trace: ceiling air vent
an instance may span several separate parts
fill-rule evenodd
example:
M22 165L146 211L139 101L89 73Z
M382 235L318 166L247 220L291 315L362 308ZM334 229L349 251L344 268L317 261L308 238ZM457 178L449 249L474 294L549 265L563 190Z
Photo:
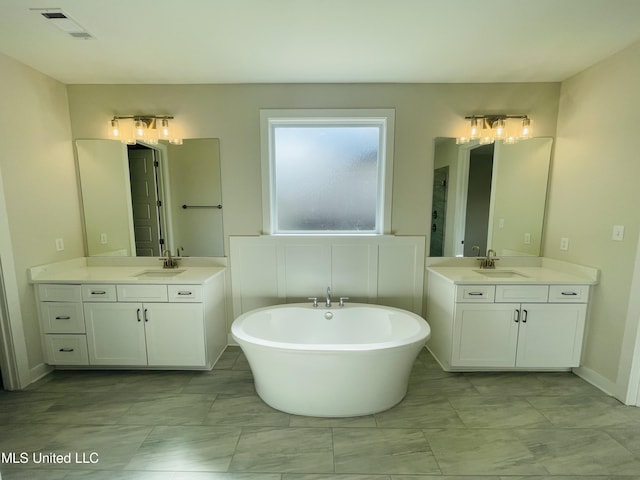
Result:
M39 13L51 23L58 28L74 38L79 38L86 39L93 38L91 34L74 20L72 19L59 8L47 8L45 9L30 9Z

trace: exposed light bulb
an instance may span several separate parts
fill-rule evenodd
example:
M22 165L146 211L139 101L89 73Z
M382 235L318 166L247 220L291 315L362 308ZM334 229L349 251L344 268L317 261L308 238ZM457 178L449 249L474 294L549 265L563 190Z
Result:
M493 136L495 140L501 140L505 138L506 134L506 124L504 119L499 119L494 122L493 127Z
M520 138L523 139L528 139L532 137L530 119L527 117L525 117L522 122L522 128Z
M480 132L481 130L478 124L478 119L474 117L471 118L470 127L470 131L469 138L473 140L474 139L476 139L480 137Z
M110 123L110 136L116 139L120 139L121 137L121 133L119 123L120 122L116 119L112 119Z
M144 121L140 119L136 119L134 123L134 133L136 138L140 138L141 139L145 137L145 134L147 130L147 125Z
M159 134L159 138L164 139L169 139L170 135L169 120L165 118L163 118L160 123Z

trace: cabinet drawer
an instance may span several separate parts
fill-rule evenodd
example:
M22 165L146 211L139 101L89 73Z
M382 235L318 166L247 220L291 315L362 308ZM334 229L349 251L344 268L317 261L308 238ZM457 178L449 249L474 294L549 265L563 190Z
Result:
M100 302L116 302L116 290L115 285L109 284L96 284L94 285L82 285L82 297L83 301Z
M587 303L589 292L589 285L551 285L549 288L549 302L556 303Z
M40 301L50 301L73 302L79 302L82 300L81 287L80 285L56 284L38 284L38 296Z
M515 302L546 303L548 298L549 289L549 285L497 285L496 288L495 302L505 302L510 303Z
M168 298L170 302L202 302L202 289L201 285L168 285Z
M45 336L45 346L47 357L47 363L53 365L89 365L86 337L85 335L60 335L50 334Z
M40 302L41 320L44 333L85 333L85 326L82 305L80 302Z
M493 302L495 294L495 285L458 285L456 289L456 302Z
M167 291L167 285L154 285L138 284L134 285L124 284L119 284L117 287L117 295L118 301L124 301L149 302L153 301L158 302L165 302L168 300Z

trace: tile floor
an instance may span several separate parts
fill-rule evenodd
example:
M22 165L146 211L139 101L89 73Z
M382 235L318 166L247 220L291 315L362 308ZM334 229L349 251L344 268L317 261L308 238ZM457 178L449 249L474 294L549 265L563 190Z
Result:
M442 372L427 351L422 352L415 364L407 397L398 406L375 415L343 419L312 418L286 414L269 408L257 397L245 357L237 347L229 347L211 372L91 371L57 371L22 392L0 392L0 469L2 480L30 479L257 480L455 480L590 479L640 479L640 408L627 407L569 373L491 373L453 374ZM58 464L41 462L53 453L64 455ZM23 453L28 462L17 464Z

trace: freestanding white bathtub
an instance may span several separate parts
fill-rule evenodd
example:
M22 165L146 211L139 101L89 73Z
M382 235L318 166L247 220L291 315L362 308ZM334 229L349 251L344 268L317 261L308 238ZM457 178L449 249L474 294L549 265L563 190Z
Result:
M310 304L290 304L258 309L242 314L232 323L232 335L244 351L252 371L257 393L269 405L281 411L300 415L326 417L361 416L385 410L401 401L406 394L410 372L416 357L430 335L430 327L424 319L408 311L384 306L361 304L349 304L327 308L323 306L314 307Z

